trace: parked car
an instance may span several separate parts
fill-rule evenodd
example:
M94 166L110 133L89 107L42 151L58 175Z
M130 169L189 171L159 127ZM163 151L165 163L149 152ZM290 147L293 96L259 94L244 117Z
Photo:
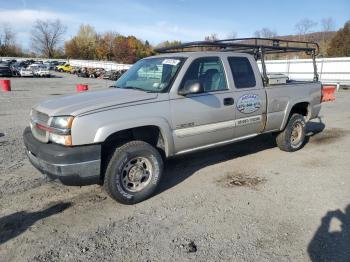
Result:
M6 64L0 64L0 77L10 77L12 76L12 72L10 68L11 67Z
M77 66L73 66L72 70L69 72L72 74L74 74L78 75L80 73L81 69L81 67Z
M104 75L103 76L104 79L107 79L115 81L116 80L120 78L118 77L122 77L120 76L128 70L109 70L111 71L106 71Z
M48 67L43 66L39 66L33 70L33 72L34 76L43 77L50 77L50 71L46 68Z
M102 184L109 195L121 203L132 204L145 200L154 193L162 177L164 159L170 157L244 140L265 133L272 133L279 148L284 151L292 152L302 148L306 140L305 122L318 117L321 108L322 86L318 79L315 57L318 51L318 45L313 43L301 46L292 46L295 42L272 39L256 39L247 43L230 39L232 40L194 42L156 50L162 54L137 61L121 78L116 81L115 88L93 92L87 92L45 101L33 107L31 113L31 126L24 130L24 141L28 158L37 169L54 179L58 179L65 184L78 185L97 183ZM269 86L264 59L262 59L262 75L255 59L268 54L295 51L313 54L314 77L312 81L290 81ZM175 50L192 50L197 47L223 49L223 51L204 51L171 53Z
M50 62L46 62L42 64L45 66L47 66L45 67L49 70L54 70L56 66L54 63Z
M59 72L70 72L73 68L72 66L68 64L63 64L65 65L60 65L56 66L56 70Z
M90 70L89 77L92 78L98 78L102 76L103 76L104 72L105 74L105 69L101 68L94 68Z
M20 76L23 77L33 77L34 75L33 70L29 68L25 68L23 66L20 70Z
M57 69L58 66L62 66L68 63L66 62L56 62L55 71L58 71L58 67Z
M89 68L84 67L76 74L80 77L88 78L90 74L89 70L87 69Z
M20 76L20 70L19 63L17 62L15 63L13 63L10 67L11 73L12 71L12 76Z

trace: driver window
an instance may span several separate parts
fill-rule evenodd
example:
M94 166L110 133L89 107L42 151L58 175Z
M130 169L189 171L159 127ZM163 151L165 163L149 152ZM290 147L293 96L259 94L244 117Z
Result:
M210 92L223 90L227 90L226 78L221 60L217 57L207 57L203 58L199 58L193 61L186 73L182 81L181 87L182 89L187 81L194 82L199 82L203 87L206 92Z

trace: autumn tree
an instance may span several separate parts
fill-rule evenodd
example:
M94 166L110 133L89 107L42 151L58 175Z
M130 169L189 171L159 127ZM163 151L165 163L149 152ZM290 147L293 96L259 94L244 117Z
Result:
M113 51L114 41L115 39L118 35L118 33L112 32L106 32L106 33L98 35L97 38L96 55L97 59L102 60L111 60L113 56Z
M66 31L66 27L63 25L59 19L53 21L51 20L47 20L45 21L38 19L34 24L31 32L32 44L34 50L43 55L49 58L53 58L58 50L61 42L62 38Z
M93 59L97 58L96 51L97 46L98 42L98 36L95 30L92 26L88 25L81 25L76 36L75 36L70 40L65 43L65 52L68 57L72 58L89 59Z
M113 49L113 60L123 63L135 63L136 61L152 54L152 50L149 44L147 45L140 40L133 36L129 36L127 37L120 35L115 38Z
M335 57L350 56L350 20L348 21L347 21L342 29L340 29L332 39L327 50L327 54L330 56Z

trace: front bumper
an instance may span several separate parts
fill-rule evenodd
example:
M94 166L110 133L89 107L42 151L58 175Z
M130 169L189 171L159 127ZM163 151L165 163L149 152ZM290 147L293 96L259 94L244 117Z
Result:
M23 137L27 156L34 167L38 169L41 173L45 174L52 179L57 179L66 185L73 185L80 186L100 183L101 161L101 145L87 145L83 146L67 147L51 143L47 144L39 141L34 138L29 127L24 130Z

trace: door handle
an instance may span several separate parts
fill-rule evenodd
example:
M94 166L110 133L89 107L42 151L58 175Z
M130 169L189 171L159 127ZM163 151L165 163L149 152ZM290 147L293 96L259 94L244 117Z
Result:
M229 98L224 98L223 102L225 106L232 105L234 104L234 99L231 97L227 97Z

